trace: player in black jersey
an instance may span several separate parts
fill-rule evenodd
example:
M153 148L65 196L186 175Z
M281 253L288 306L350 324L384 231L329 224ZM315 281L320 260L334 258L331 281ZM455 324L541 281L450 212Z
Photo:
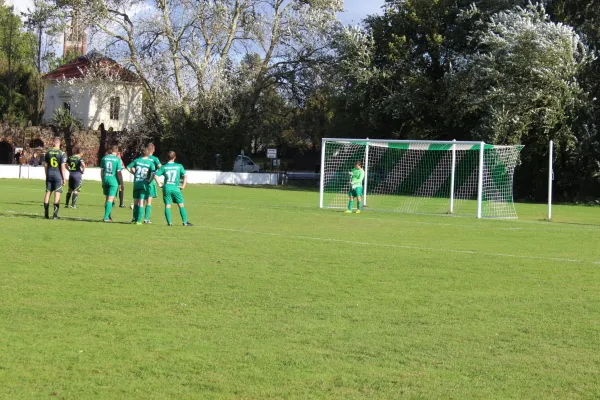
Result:
M46 177L46 191L44 201L45 218L49 220L49 201L51 193L54 192L54 208L53 219L59 219L58 212L60 204L60 198L67 174L66 167L66 154L60 150L60 138L57 137L52 140L53 147L46 152L44 160L45 173Z
M65 207L69 208L69 202L72 196L72 201L71 208L76 208L76 204L82 184L82 179L86 166L81 154L81 149L76 145L73 149L73 153L67 160L67 168L69 172L68 187L68 192L66 196L66 202Z

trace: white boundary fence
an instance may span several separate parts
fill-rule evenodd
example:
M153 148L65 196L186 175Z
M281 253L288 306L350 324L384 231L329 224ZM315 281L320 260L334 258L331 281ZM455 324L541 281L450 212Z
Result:
M203 171L187 170L188 183L193 184L214 184L218 185L223 184L246 185L277 185L279 174L275 173L241 173L214 171ZM9 179L34 179L45 180L44 168L40 165L39 167L11 165L0 165L0 178ZM101 181L100 168L86 168L85 172L83 176L84 181ZM124 170L123 177L126 182L132 182L133 178L131 174Z

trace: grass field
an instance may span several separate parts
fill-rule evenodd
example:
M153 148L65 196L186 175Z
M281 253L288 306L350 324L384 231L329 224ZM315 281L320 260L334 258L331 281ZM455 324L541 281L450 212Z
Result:
M131 226L129 208L114 211L115 224L102 224L103 200L99 184L86 183L77 209L61 209L62 221L42 220L42 181L1 180L0 185L0 231L3 235L0 268L0 399L62 399L400 399L534 399L600 399L600 207L555 207L555 222L542 222L546 209L540 205L517 205L520 219L508 221L372 212L351 215L316 208L318 193L309 191L238 187L190 186L185 192L188 215L195 228L181 227L178 212L173 212L175 227L165 226L162 201L154 203L153 225Z

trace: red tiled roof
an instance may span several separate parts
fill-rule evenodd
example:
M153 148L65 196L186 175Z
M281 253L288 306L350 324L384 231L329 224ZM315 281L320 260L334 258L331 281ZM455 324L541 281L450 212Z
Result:
M140 80L136 74L125 68L115 61L109 58L94 52L84 56L79 57L63 65L43 76L42 79L47 80L69 79L76 78L82 78L86 76L90 68L97 68L101 76L112 76L117 78L122 81L129 82L139 82Z

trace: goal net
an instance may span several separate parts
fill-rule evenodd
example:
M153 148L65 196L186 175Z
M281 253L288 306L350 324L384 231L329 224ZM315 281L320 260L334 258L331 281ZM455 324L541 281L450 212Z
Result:
M399 141L334 139L323 139L320 184L320 208L347 208L350 185L348 173L360 160L365 171L363 186L363 204L370 209L412 213L472 215L481 218L517 218L513 200L513 177L522 146L505 146L491 145L480 142Z

